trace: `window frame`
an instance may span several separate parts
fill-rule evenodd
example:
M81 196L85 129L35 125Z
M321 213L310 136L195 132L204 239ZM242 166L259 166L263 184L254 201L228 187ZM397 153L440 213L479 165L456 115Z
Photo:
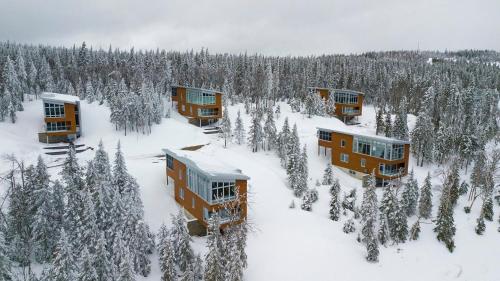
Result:
M340 153L340 161L344 163L349 163L349 154L344 153Z

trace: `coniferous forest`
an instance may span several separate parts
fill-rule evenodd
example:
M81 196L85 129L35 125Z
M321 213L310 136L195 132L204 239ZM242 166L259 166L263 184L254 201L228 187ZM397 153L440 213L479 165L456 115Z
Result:
M207 49L185 51L99 49L80 43L71 47L22 45L3 41L0 45L0 122L16 123L18 114L24 110L23 103L38 98L43 91L75 95L88 102L110 107L109 119L116 130L126 135L131 133L150 134L153 127L171 116L171 86L179 85L213 89L223 92L224 113L219 125L224 146L246 144L251 152L273 151L286 174L287 184L302 210L312 211L319 195L317 188L309 186L308 148L299 137L300 125L285 118L282 128L277 128L275 122L282 115L279 102L288 104L293 112L303 113L305 118L330 115L335 105L308 94L308 87L351 89L365 93L365 104L375 107L376 135L411 141L411 152L417 166L432 165L441 169L442 186L438 194L432 187L431 170L423 182L419 182L412 170L404 180L398 179L377 191L375 175L368 176L364 189L343 192L330 163L326 166L322 180L317 179L317 186L329 186L329 213L324 215L334 222L348 218L336 228L347 233L357 232L357 241L366 247L366 261L379 262L379 247L388 247L420 239L421 223L433 224L434 237L452 253L458 246L454 239L456 228L454 217L458 212L469 214L474 203L482 205L474 232L481 236L485 230L485 221L495 221L494 204L499 203L498 176L499 151L495 149L499 141L500 53L493 51L469 50L451 52L409 51L370 52L353 55L289 56L265 56L257 54L210 53ZM112 162L102 142L96 148L94 158L83 166L78 162L75 150L71 147L59 175L50 175L41 156L35 165L28 165L14 156L6 157L10 171L0 178L9 188L3 199L0 224L0 280L136 280L135 275L148 276L151 272L152 254L158 254L162 280L242 280L247 267L246 242L250 224L233 225L221 234L219 217L213 216L209 221L206 256L195 254L182 212L172 217L170 228L163 224L157 234L151 231L145 220L139 185L129 172L119 142ZM243 103L245 111L238 111L236 120L229 119L228 106ZM456 208L460 196L468 196L470 204L463 210ZM245 129L241 117L250 114L250 125ZM415 125L408 129L408 114L415 115ZM361 192L361 202L356 202L356 192ZM32 270L44 264L42 272ZM470 178L460 177L470 172ZM296 207L293 200L289 208Z

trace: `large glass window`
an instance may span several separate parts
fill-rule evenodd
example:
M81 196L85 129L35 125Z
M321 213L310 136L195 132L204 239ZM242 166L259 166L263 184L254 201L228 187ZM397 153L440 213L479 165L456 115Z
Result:
M335 101L336 103L347 104L357 104L358 102L358 94L356 93L336 91L334 95L335 95Z
M199 173L195 170L188 168L187 171L187 184L189 189L205 200L205 201L210 202L210 199L208 195L209 181L207 177L202 174Z
M199 108L198 111L198 116L216 116L218 113L218 109L216 108Z
M65 112L64 111L64 104L45 103L44 104L45 112L45 116L48 117L64 117Z
M69 130L69 123L63 122L48 122L46 125L47 131L65 131Z
M366 138L359 137L355 137L354 142L353 151L359 153L369 155L371 156L388 160L399 160L403 159L404 153L404 144L395 144L385 143Z
M167 167L172 170L174 169L174 160L172 156L167 154L166 157L166 159Z
M217 203L222 202L236 198L235 197L235 183L234 181L232 182L212 182L212 187L211 202L213 203Z
M400 144L393 144L392 147L392 151L391 160L398 160L403 159L404 149L404 145Z
M323 131L319 131L319 139L322 140L327 141L331 141L331 133L329 132Z
M214 105L215 103L215 93L211 92L205 92L201 90L197 89L187 89L187 103L189 103L201 105Z

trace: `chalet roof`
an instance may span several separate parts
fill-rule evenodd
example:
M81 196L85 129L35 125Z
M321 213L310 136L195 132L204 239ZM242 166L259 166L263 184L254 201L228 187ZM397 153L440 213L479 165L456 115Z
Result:
M173 84L172 88L182 88L196 90L202 91L210 93L217 93L222 95L223 94L222 92L210 89L200 88L186 86L174 85Z
M241 170L234 167L223 162L222 160L218 159L212 155L209 155L202 150L190 151L191 150L172 149L166 148L162 150L163 152L170 155L177 160L183 163L190 168L195 169L204 174L208 177L212 179L224 179L247 180L250 178L243 174Z
M390 138L382 136L367 134L363 134L355 131L351 129L347 128L341 130L337 129L333 129L321 127L317 127L318 130L329 132L333 132L343 134L349 135L377 140L388 143L399 144L410 144L410 141L398 140L399 139Z
M79 97L65 94L54 93L50 92L43 92L41 95L42 100L46 101L61 102L65 103L76 104L80 101Z

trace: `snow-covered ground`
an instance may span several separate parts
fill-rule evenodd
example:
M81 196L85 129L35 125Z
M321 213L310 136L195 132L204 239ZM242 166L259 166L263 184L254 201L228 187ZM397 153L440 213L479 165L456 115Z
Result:
M240 169L251 178L249 182L249 208L248 219L255 230L249 235L247 250L249 267L245 272L245 280L498 280L500 273L498 258L500 251L500 241L497 230L498 222L486 222L487 228L483 236L476 235L474 229L479 211L478 203L467 216L462 210L467 198L461 197L455 212L455 220L457 231L455 238L456 248L452 254L436 240L431 220L421 224L422 230L419 240L381 248L380 263L372 264L365 261L365 247L356 241L356 234L347 235L341 231L345 216L338 223L328 219L328 186L319 187L319 201L314 204L312 212L303 211L299 208L289 209L290 201L300 202L286 186L286 174L274 152L263 151L253 154L248 147L231 144L226 149L216 135L204 135L202 129L189 124L183 117L173 111L173 118L163 120L162 124L153 126L151 135L144 135L133 132L124 137L123 132L117 132L109 122L109 111L107 107L81 102L83 136L76 143L96 147L101 138L112 159L115 145L120 139L129 170L139 181L145 208L146 220L155 232L163 222L170 225L170 215L176 213L178 208L172 196L172 190L166 186L165 163L157 157L164 147L180 148L185 146L210 143L201 150L208 155L215 155L225 162ZM25 111L18 113L18 124L0 123L0 154L12 153L29 163L34 162L40 153L45 158L53 175L57 174L63 156L51 156L43 154L44 144L38 143L36 132L41 128L42 108L41 101L25 102ZM314 117L310 118L298 113L292 113L288 105L281 103L281 116L276 122L279 131L285 117L289 117L290 125L297 123L301 144L308 144L310 187L321 177L330 157L317 154L316 126L323 126L342 129L346 125L334 118ZM437 209L437 201L440 195L441 169L435 166L416 167L412 159L410 168L415 168L415 173L420 185L429 170L433 176L434 190L434 214ZM359 124L349 129L374 134L374 109L368 106L363 109ZM334 172L345 192L357 187L359 200L362 194L361 182L334 167ZM237 109L241 110L247 132L249 127L249 116L245 115L242 104L228 108L234 125ZM152 256L153 272L149 277L140 280L160 280L156 256ZM205 253L205 238L195 238L193 245L196 252ZM89 150L77 155L83 164L93 156L93 151ZM8 169L4 162L0 162L0 175ZM413 127L415 116L408 116L409 126ZM495 203L495 219L500 209ZM412 217L409 221L410 226L416 220Z

